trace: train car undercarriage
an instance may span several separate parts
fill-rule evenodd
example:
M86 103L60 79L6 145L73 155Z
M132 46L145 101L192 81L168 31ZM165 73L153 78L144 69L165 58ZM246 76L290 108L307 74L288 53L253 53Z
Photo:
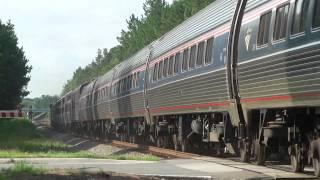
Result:
M320 156L320 138L319 134L320 130L320 115L319 108L293 108L289 109L268 109L252 110L249 114L248 122L246 128L246 137L243 141L239 143L240 152L242 161L249 161L252 157L258 165L263 165L268 158L272 157L272 155L276 155L278 160L279 159L285 160L286 156L290 159L291 165L294 172L302 172L306 164L313 164L316 176L320 176L319 160Z
M228 112L219 112L190 114L154 116L148 124L144 117L115 119L114 121L108 120L104 120L81 122L72 122L69 126L65 125L63 129L70 132L98 139L116 139L133 143L155 145L158 147L203 154L212 154L219 155L228 153L240 155L240 159L245 162L254 161L259 165L264 165L265 161L275 157L279 160L290 160L294 172L302 172L305 165L312 164L315 170L315 175L320 176L320 108L296 108L286 109L277 108L273 109L258 109L248 111L248 120L246 125L242 124L235 126L232 125Z

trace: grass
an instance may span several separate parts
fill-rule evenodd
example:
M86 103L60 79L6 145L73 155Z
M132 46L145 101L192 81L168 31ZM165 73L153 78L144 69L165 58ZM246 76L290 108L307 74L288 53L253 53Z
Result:
M71 150L71 146L57 141L45 138L41 134L31 122L27 120L15 119L0 119L0 158L39 158L102 158L106 159L127 160L137 160L158 161L159 159L158 157L151 155L146 155L142 156L136 155L116 155L102 156L98 155L85 151L77 151Z

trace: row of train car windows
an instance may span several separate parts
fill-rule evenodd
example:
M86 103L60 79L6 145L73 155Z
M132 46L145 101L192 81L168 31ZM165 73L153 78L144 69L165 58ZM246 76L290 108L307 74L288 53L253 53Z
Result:
M117 95L139 87L139 78L140 72L136 72L132 74L125 77L121 79L112 86L112 91L113 95Z
M310 0L297 0L295 3L291 32L292 36L293 35L305 32L306 17ZM274 30L273 35L273 41L277 41L285 38L287 34L287 23L288 23L290 4L285 4L277 8L276 13ZM257 46L261 46L265 45L269 43L269 35L272 12L268 12L260 17L259 31L258 33ZM315 0L313 12L312 28L314 29L320 27L320 0Z
M179 68L181 68L181 72L184 72L193 69L195 69L195 67L201 67L204 65L208 65L212 63L213 57L213 50L214 38L212 37L207 40L199 42L198 44L192 46L185 49L181 52L179 52L164 59L154 65L152 81L155 82L164 78L172 76L178 73L179 72ZM181 58L182 59L182 63L179 67L179 62Z
M95 96L97 99L101 99L106 97L107 95L107 88L106 87L104 88L99 90L95 92Z

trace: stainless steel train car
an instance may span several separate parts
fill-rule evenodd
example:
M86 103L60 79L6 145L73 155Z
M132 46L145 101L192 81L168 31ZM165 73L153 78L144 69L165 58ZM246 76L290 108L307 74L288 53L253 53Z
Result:
M185 151L213 151L217 153L229 152L240 155L242 161L254 160L261 166L271 154L276 154L280 157L290 157L293 170L300 173L306 164L313 164L316 176L320 176L320 24L320 0L250 0L246 3L243 16L237 19L237 6L234 0L218 0L207 7L117 66L103 76L84 84L80 87L64 96L52 106L52 124L58 129L62 129L102 138L108 136L125 141L154 143L158 146ZM231 47L232 37L238 37L234 48ZM230 60L230 51L235 51L235 60Z

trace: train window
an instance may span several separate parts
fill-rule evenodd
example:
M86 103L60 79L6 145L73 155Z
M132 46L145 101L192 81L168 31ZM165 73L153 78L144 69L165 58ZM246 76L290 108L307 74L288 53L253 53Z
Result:
M169 61L168 73L168 77L169 76L173 74L173 70L174 56L170 56Z
M115 95L119 94L118 93L118 81L115 85Z
M126 79L124 77L122 80L122 92L125 92L126 90Z
M197 60L196 63L197 66L201 66L203 64L204 50L204 44L205 46L204 41L203 41L199 43L198 46Z
M209 64L212 63L213 53L213 45L214 39L213 37L209 39L208 38L206 46L205 59L205 64Z
M127 85L126 89L127 87L127 91L128 91L131 89L130 86L131 82L130 77L130 75L126 77L127 79L126 87Z
M126 92L127 88L126 90L127 84L127 79L125 77L123 80L123 92Z
M121 92L121 81L119 79L118 83L117 87L118 85L118 89L117 94L120 94Z
M123 90L124 92L127 91L127 78L124 78L123 81Z
M136 80L137 82L136 77L136 73L133 74L132 88L135 89L136 87Z
M158 68L158 64L157 62L154 66L153 75L153 81L156 81L157 80Z
M134 75L132 73L131 78L131 89L134 89Z
M139 72L136 72L135 75L135 88L138 88L138 84L139 80L138 75Z
M292 34L296 34L304 31L305 27L306 14L307 10L308 1L304 0L297 0L295 4L294 16L293 17Z
M188 69L189 54L189 48L188 48L184 50L183 55L182 69L183 71L187 71Z
M136 75L136 88L140 87L139 86L139 78L140 72L137 72Z
M118 81L117 84L117 95L120 94L120 81Z
M122 80L120 80L119 83L119 90L118 94L121 94L122 92Z
M195 45L194 44L191 48L190 56L189 63L189 68L191 69L195 67L196 54L197 46Z
M133 89L133 76L132 73L129 77L131 78L129 78L130 80L129 85L130 83L130 89Z
M115 83L114 86L114 93L116 96L117 92L117 83Z
M119 80L116 84L116 95L120 94L119 93L119 86L120 88L119 84Z
M120 93L124 92L123 91L123 79L121 79L120 82Z
M314 10L313 22L312 26L313 28L317 28L320 27L320 0L317 0L315 1Z
M124 77L126 78L126 82L125 87L126 85L126 91L130 90L129 87L129 85L130 81L129 76Z
M125 80L123 79L121 79L121 92L122 94L125 90L125 85L124 87L125 83Z
M269 12L265 14L260 17L259 31L258 34L257 45L260 46L267 44L269 41L269 36L271 17L271 12Z
M158 76L158 80L160 80L161 79L163 74L162 75L163 69L163 61L160 61L159 63Z
M126 90L129 91L130 90L130 86L129 88L130 84L129 86L130 82L129 76L127 76L126 79L127 79L126 84Z
M180 52L178 52L175 56L174 68L174 72L175 74L178 73L179 64L180 58Z
M135 87L135 80L136 82L135 74L130 75L132 76L131 84L131 88L134 89Z
M278 8L276 12L276 17L274 33L273 35L273 39L276 40L282 39L286 37L287 25L289 10L289 3Z
M167 77L168 71L168 59L167 57L164 61L163 68L163 77Z

